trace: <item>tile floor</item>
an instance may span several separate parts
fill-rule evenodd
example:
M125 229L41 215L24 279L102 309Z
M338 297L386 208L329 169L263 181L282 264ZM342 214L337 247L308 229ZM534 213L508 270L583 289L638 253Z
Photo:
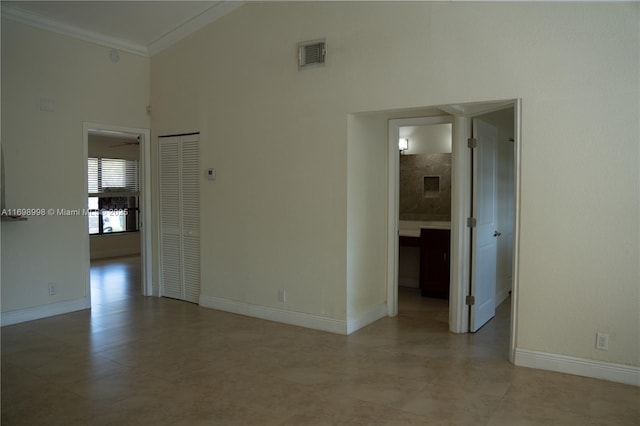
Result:
M139 258L96 263L92 268L93 309L2 328L1 425L440 425L640 425L640 389L631 386L512 366L507 361L509 305L501 305L494 320L474 335L454 335L447 332L447 302L420 297L413 289L400 292L400 314L395 318L385 318L347 337L207 309L177 300L139 297Z

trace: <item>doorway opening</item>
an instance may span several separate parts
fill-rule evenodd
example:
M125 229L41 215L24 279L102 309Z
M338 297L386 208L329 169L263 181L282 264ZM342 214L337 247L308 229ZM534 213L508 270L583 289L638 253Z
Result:
M87 281L86 293L92 306L115 299L119 300L131 294L153 295L151 268L151 235L149 226L151 222L150 195L150 161L149 130L96 123L83 123L84 144L86 212L85 266ZM135 282L140 282L140 287L131 289L131 279L120 280L122 274L131 270L137 271ZM92 270L92 262L98 265L99 274ZM104 286L113 283L112 292ZM97 286L92 293L92 278ZM117 262L110 261L117 258Z
M471 151L472 161L472 194L471 198L473 223L471 229L471 270L469 322L469 331L475 332L495 316L497 307L508 298L512 290L513 233L514 217L514 155L515 151L514 124L514 108L511 107L472 117L472 143L474 147Z
M393 128L398 127L399 138L398 191L398 287L398 312L404 316L410 311L420 311L423 316L448 330L448 306L450 278L451 197L453 116L441 116L393 120Z
M475 213L472 201L472 150L469 146L469 141L472 137L472 123L482 121L495 129L499 150L495 153L496 174L493 188L501 198L494 207L504 233L495 229L496 235L501 234L498 246L498 255L494 269L493 308L511 296L509 357L512 362L516 336L517 284L519 171L520 141L520 100L448 105L434 107L446 116L425 118L421 120L448 120L452 123L451 194L449 308L449 332L464 333L480 328L477 323L470 329L470 307L474 302L475 273L472 269L473 247L474 240L472 218ZM403 235L399 198L400 188L400 157L399 142L402 127L421 119L389 119L388 156L389 197L388 202L388 260L387 299L388 315L393 316L398 313L399 257L400 240Z

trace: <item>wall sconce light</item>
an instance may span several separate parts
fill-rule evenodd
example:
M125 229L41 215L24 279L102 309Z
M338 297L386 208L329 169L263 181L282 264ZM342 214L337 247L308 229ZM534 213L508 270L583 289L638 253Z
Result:
M410 140L406 139L401 138L400 140L399 138L399 149L401 152L402 153L406 150L408 149L409 141Z

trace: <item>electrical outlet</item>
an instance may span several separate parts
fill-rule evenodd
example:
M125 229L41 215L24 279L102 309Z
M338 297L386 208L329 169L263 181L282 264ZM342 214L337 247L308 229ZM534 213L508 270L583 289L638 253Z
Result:
M596 349L603 350L608 350L609 336L609 334L605 333L597 332L596 335Z
M286 300L286 293L284 289L278 289L278 301L281 302L285 302Z
M49 282L48 285L48 291L50 296L53 296L57 294L57 286L55 282Z

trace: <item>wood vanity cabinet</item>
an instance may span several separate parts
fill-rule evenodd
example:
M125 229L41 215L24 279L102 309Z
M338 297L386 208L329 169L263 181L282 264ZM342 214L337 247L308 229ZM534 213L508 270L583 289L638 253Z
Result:
M421 229L420 240L420 287L422 296L449 299L450 275L450 230L436 229Z
M407 236L400 236L399 239L399 246L402 247L420 247L420 239L419 237Z

